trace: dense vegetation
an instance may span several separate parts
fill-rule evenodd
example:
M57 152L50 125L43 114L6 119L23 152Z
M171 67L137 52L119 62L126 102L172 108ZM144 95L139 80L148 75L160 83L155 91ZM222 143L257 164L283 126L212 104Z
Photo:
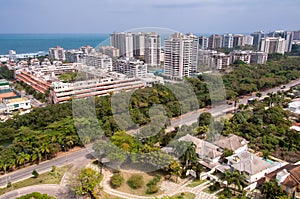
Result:
M149 109L158 104L162 104L168 117L175 117L186 112L210 105L214 101L222 101L222 93L218 91L220 75L204 75L197 78L186 78L193 88L197 99L195 103L191 94L184 92L188 89L175 85L171 87L157 85L151 88L140 89L135 91L128 104L122 97L117 98L121 101L117 102L117 111L129 106L130 116L123 120L115 120L117 113L113 114L111 107L112 96L95 97L95 111L97 118L72 118L72 103L57 104L42 108L34 109L31 113L21 116L17 115L12 119L0 124L0 140L13 139L13 144L6 148L0 147L0 171L6 171L21 167L28 163L34 163L54 157L58 151L64 151L70 148L91 142L105 134L112 142L115 147L114 159L125 161L129 155L131 160L137 160L136 154L140 154L139 161L148 161L149 157L146 153L150 152L159 159L153 165L163 165L171 159L159 152L159 146L154 145L159 142L165 147L176 133L164 136L164 127L159 129L159 133L154 136L149 136L141 141L126 135L122 130L133 129L140 125L149 124L151 115ZM239 113L230 121L225 124L224 134L231 132L243 136L252 143L258 143L256 147L276 153L279 148L283 155L294 153L298 150L300 145L297 141L297 135L288 129L289 124L286 113L276 106L265 111L262 107L251 110L244 110ZM265 89L288 82L300 76L300 58L288 58L283 57L262 65L247 65L241 64L235 65L233 71L223 76L228 98L233 99L239 95L247 94L260 89ZM204 134L207 130L207 125L200 125L201 128L195 129L195 134ZM100 146L112 151L112 147L105 140L94 147ZM79 140L76 129L84 129ZM145 130L146 134L153 131L152 127ZM83 128L75 128L74 120L78 124ZM157 113L154 118L163 117L161 113ZM99 132L96 127L100 125L103 132ZM208 94L209 89L214 90L212 95ZM217 83L209 85L205 81ZM80 104L83 112L88 112ZM178 93L171 93L175 89ZM118 151L121 147L122 153ZM210 99L211 95L215 99Z
M222 134L225 135L232 133L239 135L243 137L250 142L250 147L257 151L262 151L264 156L273 155L288 161L295 162L299 161L300 153L300 133L290 129L291 125L291 118L298 122L299 117L290 113L290 112L283 109L283 106L286 106L288 101L283 92L278 92L271 95L262 102L256 102L249 106L241 106L240 111L235 114L234 117L229 120L225 120Z
M300 74L300 58L282 57L278 58L273 58L274 60L262 65L247 65L243 64L234 66L233 71L228 74L224 75L224 82L227 92L227 97L232 98L238 95L245 95L255 91L268 89L279 85L284 84L292 80L299 78ZM277 57L274 54L273 57Z
M0 77L5 79L10 80L14 79L14 70L9 70L9 68L7 66L3 65L0 64Z

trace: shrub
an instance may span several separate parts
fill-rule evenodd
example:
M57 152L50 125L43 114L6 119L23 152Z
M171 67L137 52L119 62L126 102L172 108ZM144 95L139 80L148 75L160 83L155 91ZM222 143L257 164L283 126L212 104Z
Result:
M111 178L110 180L110 184L114 189L120 187L124 181L124 180L123 176L119 173L115 173Z
M38 199L55 199L55 198L46 194L42 194L37 192L33 192L33 193L17 198L18 199L33 199L31 198Z
M155 176L152 180L147 183L147 186L156 185L158 185L156 184L160 181L161 177L160 175L155 175Z
M148 187L146 191L147 194L152 194L157 193L159 189L157 185L152 185L148 186Z
M35 170L34 169L32 173L33 177L33 178L37 178L39 175L39 173Z
M138 174L134 174L128 179L127 183L132 189L136 189L141 188L144 184L143 176Z

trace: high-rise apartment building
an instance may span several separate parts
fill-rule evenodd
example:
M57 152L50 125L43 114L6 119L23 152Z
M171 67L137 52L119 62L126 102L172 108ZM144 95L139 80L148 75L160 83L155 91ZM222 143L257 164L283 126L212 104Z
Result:
M223 35L222 43L222 47L225 48L233 48L233 35L231 34L225 34L227 35Z
M120 32L122 33L114 33L110 34L110 42L111 46L112 46L120 50L120 55L121 57L125 57L130 58L134 56L133 53L134 53L133 42L133 34L131 33L126 33Z
M208 42L208 49L212 49L221 48L222 46L222 36L215 34L214 34L210 36Z
M138 32L140 33L133 33L133 56L138 57L143 57L145 54L145 35L147 35L143 32Z
M145 63L151 66L160 66L160 36L157 34L153 32L153 33L146 34L145 37L144 43L145 45L145 53L144 51L145 59Z
M196 72L197 66L198 51L199 39L198 37L191 34L184 35L180 33L175 33L169 38L164 41L165 60L164 65L164 74L171 78L182 78L186 76L190 76L191 74Z
M292 47L292 43L294 39L294 32L292 31L277 30L272 32L271 32L267 35L270 37L280 37L285 39L285 52L291 52Z
M204 36L200 36L199 39L199 49L203 49L204 50L208 49L208 46L209 38L208 38Z
M294 36L293 40L300 40L300 30L296 31L293 31Z
M245 44L245 36L241 34L235 34L233 37L233 47L242 46L246 45Z
M254 41L254 37L250 35L245 35L245 45L252 46Z
M276 53L284 54L285 50L286 42L284 38L278 37L266 37L261 40L260 49L260 51L265 52L269 54Z
M66 59L65 54L65 50L59 46L55 46L57 47L51 48L49 50L49 56L51 59L65 61Z
M262 31L257 31L259 32L255 32L250 35L253 36L253 45L255 45L259 47L261 39L264 38L264 32Z

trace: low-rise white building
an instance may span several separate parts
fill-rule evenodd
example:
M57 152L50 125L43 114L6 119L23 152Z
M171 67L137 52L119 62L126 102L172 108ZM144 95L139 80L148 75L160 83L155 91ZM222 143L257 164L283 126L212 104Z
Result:
M296 114L300 114L300 101L295 101L290 103L289 102L288 109L288 110Z
M19 97L21 98L5 99L3 101L4 106L2 106L2 111L0 112L11 113L12 111L21 110L27 110L31 108L31 103L29 99L24 97L23 98Z
M128 76L129 77L146 77L147 71L147 64L143 64L145 63L143 61L132 58L131 59L127 58L122 58L117 60L116 60L113 65L113 70L116 72L124 74Z

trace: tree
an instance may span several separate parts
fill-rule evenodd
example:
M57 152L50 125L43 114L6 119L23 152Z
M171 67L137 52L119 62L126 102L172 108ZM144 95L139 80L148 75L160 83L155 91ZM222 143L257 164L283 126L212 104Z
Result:
M199 126L209 126L211 122L212 118L212 115L210 113L206 112L202 113L201 113L198 119L198 122Z
M39 174L36 170L33 170L32 174L33 176L33 178L38 178Z
M278 197L285 196L286 194L277 183L274 179L273 181L271 181L263 183L262 187L261 190L262 188L262 193L266 199L278 199Z
M221 160L224 161L226 160L226 157L228 157L234 154L235 153L231 150L226 148L223 150L223 152L221 156Z
M136 189L141 188L144 184L144 180L142 175L137 174L133 174L127 181L127 183L132 189Z
M261 92L257 92L256 95L256 97L261 98L262 97L262 93Z
M180 165L177 161L173 161L167 168L167 172L172 176L175 176L175 180L176 182L178 181L178 177L181 177L182 173Z
M90 168L83 168L83 169L75 171L70 179L69 184L70 188L74 191L75 191L76 195L88 195L92 198L97 198L95 190L98 186L100 183L102 179L102 175Z
M124 181L124 180L123 176L119 173L115 173L111 178L110 180L110 184L114 189L120 187Z

